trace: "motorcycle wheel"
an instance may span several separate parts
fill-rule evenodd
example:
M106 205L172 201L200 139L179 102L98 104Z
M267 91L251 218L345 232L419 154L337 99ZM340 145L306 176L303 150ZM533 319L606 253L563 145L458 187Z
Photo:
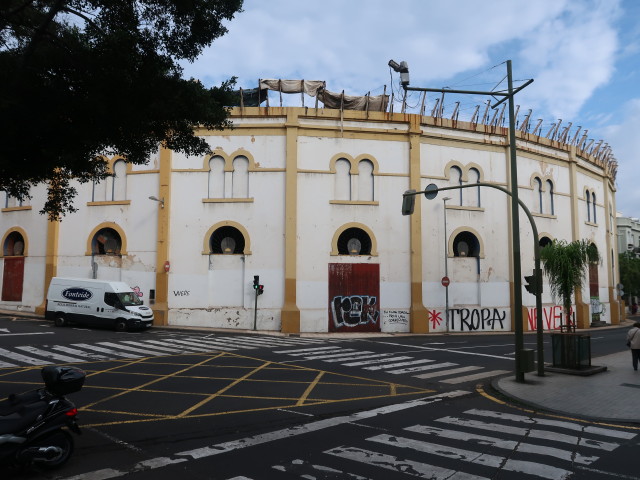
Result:
M74 450L74 441L71 435L66 430L58 430L52 434L35 440L29 444L29 447L42 447L53 446L61 449L61 453L56 457L49 460L34 460L34 464L41 468L48 469L58 468L69 460Z

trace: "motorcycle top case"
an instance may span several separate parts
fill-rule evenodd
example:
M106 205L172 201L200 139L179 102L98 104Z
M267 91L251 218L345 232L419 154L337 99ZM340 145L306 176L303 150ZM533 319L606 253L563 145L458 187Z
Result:
M46 366L42 368L41 374L47 390L54 395L64 395L80 391L84 383L86 375L85 372L79 369L70 367Z

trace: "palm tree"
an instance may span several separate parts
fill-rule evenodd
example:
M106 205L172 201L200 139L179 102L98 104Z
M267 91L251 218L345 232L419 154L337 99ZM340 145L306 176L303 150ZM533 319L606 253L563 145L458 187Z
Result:
M554 298L560 298L564 309L567 328L571 328L570 315L572 295L576 288L581 287L584 278L588 270L589 264L600 261L600 257L595 245L587 240L577 240L569 243L564 240L555 240L540 250L540 255L544 272L548 279L551 292Z

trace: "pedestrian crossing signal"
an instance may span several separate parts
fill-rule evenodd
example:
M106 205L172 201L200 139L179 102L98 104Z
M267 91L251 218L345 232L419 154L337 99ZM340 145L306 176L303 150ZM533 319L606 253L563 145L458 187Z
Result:
M258 290L259 286L259 275L254 275L253 286L254 290Z
M264 285L258 285L257 293L258 295L262 295L264 292Z

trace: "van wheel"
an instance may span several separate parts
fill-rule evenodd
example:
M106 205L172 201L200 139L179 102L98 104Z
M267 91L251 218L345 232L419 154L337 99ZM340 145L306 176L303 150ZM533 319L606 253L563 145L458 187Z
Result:
M127 330L127 324L125 320L121 319L120 319L116 321L115 326L115 330L119 332L123 332Z
M55 316L54 323L56 327L62 327L67 326L68 323L62 314L58 314Z

